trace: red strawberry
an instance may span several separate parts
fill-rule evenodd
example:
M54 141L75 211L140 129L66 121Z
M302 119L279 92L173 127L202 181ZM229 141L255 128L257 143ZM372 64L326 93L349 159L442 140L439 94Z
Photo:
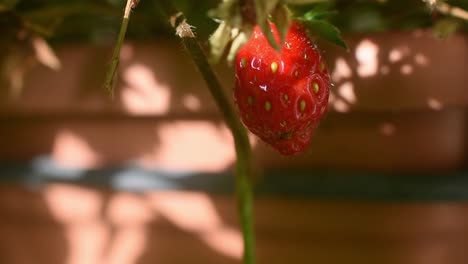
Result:
M280 51L278 52L270 46L260 28L256 26L249 41L238 51L236 58L236 80L234 96L242 120L249 130L283 154L291 155L303 152L308 146L314 130L327 110L330 84L330 78L323 59L302 25L297 22L292 22ZM270 24L273 34L279 43L279 34L274 24Z

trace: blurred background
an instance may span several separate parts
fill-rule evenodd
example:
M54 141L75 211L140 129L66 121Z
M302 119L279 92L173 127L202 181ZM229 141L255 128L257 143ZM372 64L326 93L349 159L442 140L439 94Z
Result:
M114 100L102 87L120 25L125 2L121 0L2 0L0 4L0 219L0 264L63 264L241 263L242 243L234 199L232 169L235 162L233 140L199 74L152 1L142 1L133 12L116 79ZM330 98L330 111L317 130L308 151L296 157L282 157L254 136L250 136L255 158L255 225L259 263L310 263L468 264L468 111L468 72L467 1L403 1L342 1L329 2L329 8L339 12L329 20L341 29L350 51L317 40L328 65L334 84ZM220 2L213 0L176 0L175 4L184 12L204 45L218 24L206 14ZM216 69L227 93L231 93L234 79L232 67L222 62Z

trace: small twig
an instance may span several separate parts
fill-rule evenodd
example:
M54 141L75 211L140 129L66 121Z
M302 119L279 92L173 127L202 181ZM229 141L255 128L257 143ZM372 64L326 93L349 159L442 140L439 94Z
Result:
M237 159L235 175L236 177L236 195L237 199L244 244L243 264L255 264L255 243L253 225L253 198L250 181L250 177L252 173L251 160L251 150L249 140L245 129L237 116L235 111L231 105L229 99L224 93L219 80L216 76L199 42L196 38L190 25L186 22L186 18L182 13L175 9L170 0L159 0L156 5L169 20L176 33L180 38L185 48L190 55L205 81L211 93L222 113L226 122L230 129L234 139Z
M138 2L137 0L127 0L126 7L125 7L123 19L118 37L114 50L110 65L106 75L106 78L104 84L105 88L110 94L112 98L114 94L113 86L114 88L114 79L117 69L119 62L120 51L124 41L126 33L131 12L132 8L134 8Z

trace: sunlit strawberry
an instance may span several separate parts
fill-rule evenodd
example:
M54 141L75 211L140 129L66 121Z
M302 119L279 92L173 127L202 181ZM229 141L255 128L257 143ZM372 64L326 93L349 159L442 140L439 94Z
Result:
M305 29L299 22L293 22L290 27L279 52L270 46L260 28L256 26L249 41L239 50L236 59L236 81L234 95L241 119L248 129L280 152L285 155L293 155L304 151L308 146L315 128L327 110L330 84L330 78L323 59L315 45L307 34ZM273 34L279 43L279 35L275 26L270 24Z

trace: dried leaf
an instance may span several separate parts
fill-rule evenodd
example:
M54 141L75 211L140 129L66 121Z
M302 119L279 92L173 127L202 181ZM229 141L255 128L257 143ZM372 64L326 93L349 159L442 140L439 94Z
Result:
M225 50L229 43L231 39L231 28L225 21L221 22L216 30L210 38L209 41L211 49L210 56L210 61L215 64L219 63L219 62L223 55Z
M216 20L219 20L224 22L228 24L233 27L241 27L242 25L242 19L239 4L239 0L224 0L223 2L219 4L217 8L208 11L208 16Z
M247 42L250 35L249 33L242 32L234 39L231 45L230 50L227 57L228 62L231 64L234 60L237 53L237 52L243 44Z

